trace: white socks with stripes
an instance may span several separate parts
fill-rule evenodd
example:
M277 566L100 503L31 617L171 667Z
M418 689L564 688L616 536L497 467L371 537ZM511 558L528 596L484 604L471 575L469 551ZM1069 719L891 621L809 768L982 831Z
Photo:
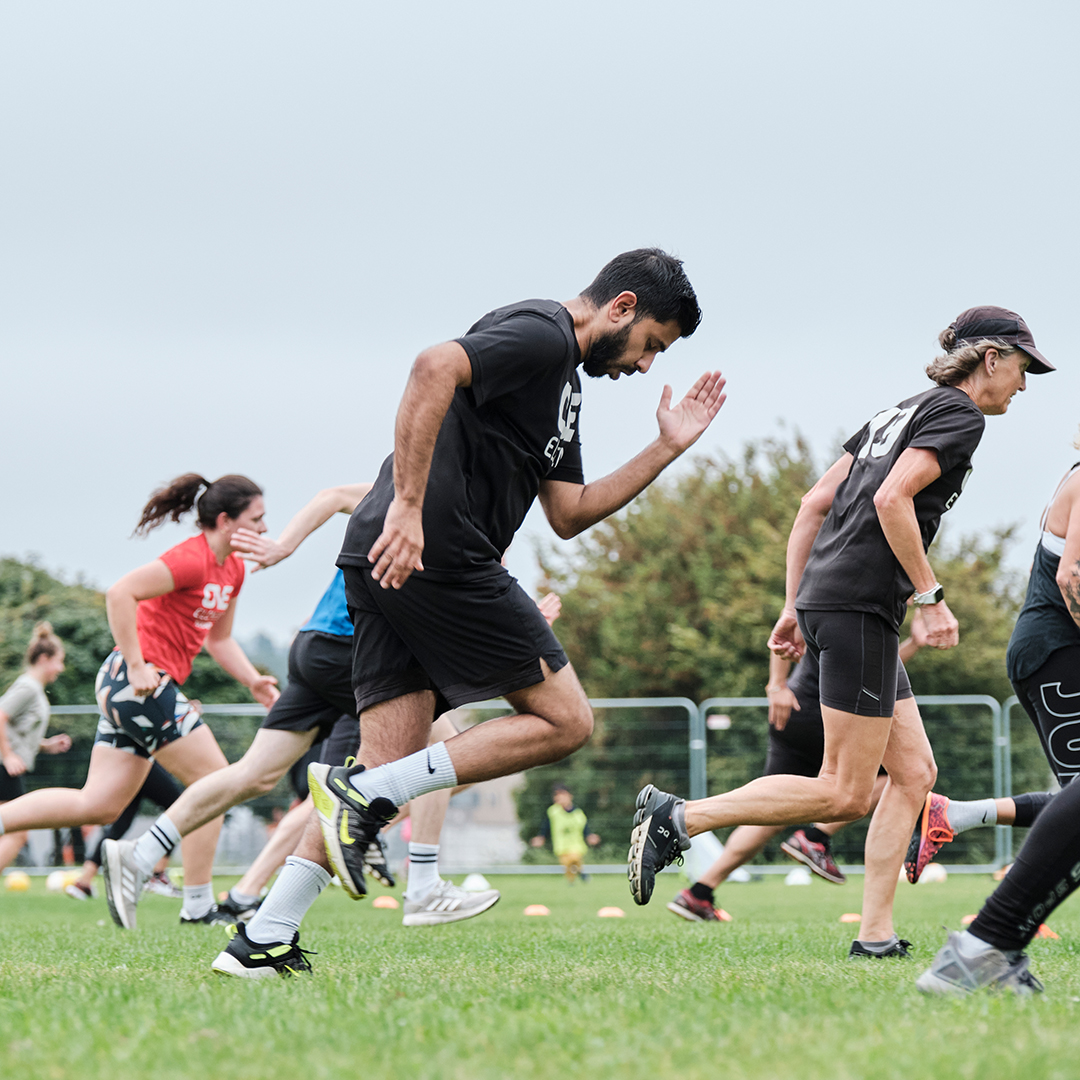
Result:
M439 845L433 845L409 842L409 863L407 887L404 896L406 900L419 901L428 895L439 883L438 861Z
M457 785L457 777L445 743L440 742L396 761L353 774L348 780L369 802L378 797L388 798L395 806L400 807L412 799L429 792Z
M330 881L330 874L316 863L296 856L289 856L275 883L260 907L247 925L246 932L249 940L258 944L282 943L291 944L306 913Z
M149 876L153 874L154 868L160 859L170 854L182 839L177 829L164 813L154 823L149 830L136 841L132 856L141 871Z

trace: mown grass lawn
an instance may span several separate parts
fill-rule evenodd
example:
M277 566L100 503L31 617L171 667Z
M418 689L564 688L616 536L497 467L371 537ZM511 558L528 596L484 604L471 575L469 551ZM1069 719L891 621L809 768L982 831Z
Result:
M452 927L404 929L398 913L352 902L336 889L323 896L310 915L301 943L317 952L314 977L251 983L215 978L208 965L226 939L220 928L180 929L177 903L151 896L140 908L140 932L128 935L111 925L104 900L82 904L46 893L39 878L27 894L0 893L0 1076L57 1080L198 1077L258 1080L348 1077L546 1078L667 1077L796 1078L975 1077L1074 1078L1080 1075L1080 904L1067 903L1052 921L1062 940L1033 943L1033 966L1048 992L1033 1002L985 995L961 1001L926 1000L913 989L913 980L943 940L942 922L956 927L993 887L989 879L952 876L946 884L901 888L898 905L900 932L915 943L919 961L862 963L844 959L853 933L838 917L860 907L861 878L839 888L820 882L796 889L777 879L722 889L721 902L735 917L733 924L689 925L664 910L678 880L665 875L649 908L635 909L623 878L599 876L571 888L555 877L507 877L494 881L504 898L488 915ZM599 919L596 910L612 903L626 910L624 919ZM549 918L524 918L527 903L547 904Z

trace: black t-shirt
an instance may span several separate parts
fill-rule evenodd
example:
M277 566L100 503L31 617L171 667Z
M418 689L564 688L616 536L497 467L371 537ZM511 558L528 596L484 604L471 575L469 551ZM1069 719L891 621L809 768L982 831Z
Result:
M854 458L849 475L838 488L829 513L813 545L797 594L796 607L805 610L852 610L878 613L899 630L913 586L886 540L872 499L905 448L935 449L942 475L915 496L914 505L925 551L939 528L941 515L956 502L971 470L971 457L982 436L985 419L966 393L956 387L935 387L878 414L843 446Z
M570 313L559 303L547 300L529 300L494 310L483 317L458 341L468 354L472 369L472 386L457 389L437 437L423 506L424 570L434 575L455 575L497 565L532 504L544 479L584 484L578 428L581 391L577 367L581 358ZM374 488L352 515L337 565L366 565L368 551L381 532L385 515L394 495L392 454L383 464Z

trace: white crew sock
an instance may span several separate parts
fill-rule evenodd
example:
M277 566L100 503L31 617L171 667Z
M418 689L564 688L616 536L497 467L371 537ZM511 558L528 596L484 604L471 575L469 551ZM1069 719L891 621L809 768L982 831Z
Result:
M190 919L197 919L209 912L213 905L212 883L207 883L202 885L192 886L183 885L183 903L181 915Z
M429 792L457 785L457 776L444 742L439 742L422 750L393 762L354 774L349 778L351 783L369 802L378 797L388 798L395 806L401 806L413 799Z
M181 835L166 814L162 814L154 823L148 831L137 840L133 852L133 857L140 870L148 875L152 875L156 865L161 858L168 856L181 841Z
M965 930L960 933L957 942L959 950L963 956L972 959L979 955L995 948L994 946L977 937L969 931Z
M404 895L406 900L419 901L429 894L439 883L438 861L439 845L433 845L409 842L409 864L407 888Z
M249 906L257 902L259 896L241 893L234 887L229 894L230 898L236 903L241 906Z
M289 856L272 889L247 926L246 932L249 940L258 944L282 943L291 944L306 913L330 881L330 874L316 863L294 856Z
M997 821L997 812L996 801L991 798L972 801L950 801L946 809L947 819L954 833L958 834L973 828L996 825Z

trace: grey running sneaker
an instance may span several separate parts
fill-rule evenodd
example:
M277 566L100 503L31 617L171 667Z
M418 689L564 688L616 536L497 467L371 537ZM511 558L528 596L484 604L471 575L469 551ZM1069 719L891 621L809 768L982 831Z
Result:
M312 970L307 955L314 955L298 947L298 934L294 935L291 943L280 942L261 944L249 941L244 926L238 926L228 946L216 958L212 964L212 970L221 975L252 979L308 973Z
M329 861L345 889L353 899L360 899L368 892L364 878L365 857L371 844L377 840L381 829L397 813L397 808L389 799L377 797L369 802L349 783L349 777L362 770L362 766L348 767L314 763L308 767L309 788L319 820Z
M459 921L473 917L490 909L500 898L498 890L485 890L481 892L468 892L449 881L442 881L421 900L404 900L403 926L428 926Z
M904 959L910 959L911 942L898 937L885 948L878 951L867 949L859 939L853 941L848 955L848 959L860 959L864 958L879 959L897 958Z
M105 839L102 849L102 867L105 892L111 916L117 925L133 931L137 927L136 908L148 876L138 866L132 858L136 841Z
M656 873L673 862L682 862L681 853L690 847L690 839L685 826L685 800L660 790L649 784L637 795L634 822L628 859L628 874L632 895L638 905L647 905L652 895Z
M1011 962L1003 951L993 948L972 957L965 956L960 949L960 934L953 932L948 935L947 942L938 953L929 969L916 980L916 989L925 994L964 996L980 988L1001 989L1024 996L1043 992L1044 986L1028 969L1028 957L1022 954L1017 960Z

